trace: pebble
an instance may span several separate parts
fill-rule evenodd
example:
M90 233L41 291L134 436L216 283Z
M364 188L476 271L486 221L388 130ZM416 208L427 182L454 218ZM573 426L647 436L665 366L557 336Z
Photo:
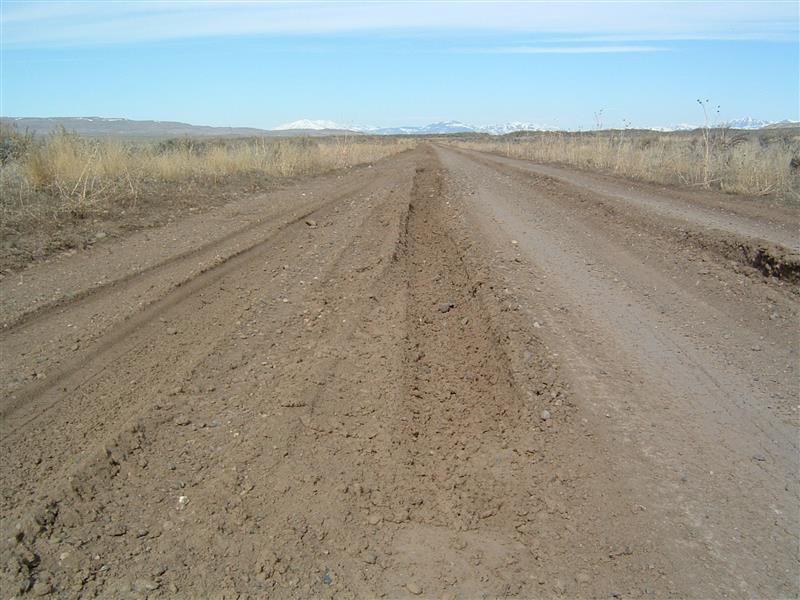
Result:
M439 312L444 313L449 312L452 308L456 307L454 306L456 305L450 302L446 302L444 303L440 303L438 307Z
M188 425L192 422L191 421L187 415L180 415L175 418L174 423L179 426L184 426Z
M317 227L317 223L315 220L311 219L304 220L306 225L311 228L315 228Z
M579 572L575 577L576 582L580 584L586 584L590 582L591 580L590 576L588 574L584 572Z
M752 458L757 461L762 462L766 461L766 457L765 456L760 454L757 454L752 456Z
M418 595L422 594L422 588L417 584L413 582L410 582L406 584L406 588L410 593L414 595Z
M166 333L169 335L175 335L178 333L177 329L173 328L174 327L170 327L166 329Z
M373 525L377 525L381 522L382 518L380 515L377 515L373 514L368 517L368 520L369 524Z
M136 580L133 585L133 589L137 592L141 592L154 591L160 587L160 583L150 579L142 578Z
M36 596L45 596L53 592L53 586L48 582L41 581L37 581L32 587L31 592Z
M397 511L392 517L392 521L396 523L403 523L408 521L410 517L409 510L404 508Z
M546 421L550 419L551 417L551 415L549 411L547 410L543 410L541 414L541 419L544 421Z
M378 558L376 553L371 551L368 551L363 554L362 558L365 563L370 564L374 564L377 562L377 558Z

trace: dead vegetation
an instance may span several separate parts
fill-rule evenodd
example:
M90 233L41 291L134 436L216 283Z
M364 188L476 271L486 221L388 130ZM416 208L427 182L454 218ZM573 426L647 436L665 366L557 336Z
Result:
M539 162L566 164L586 169L604 171L651 182L721 190L730 193L753 195L772 195L797 201L800 197L800 171L794 166L800 156L800 129L748 132L712 128L688 132L664 133L634 130L609 130L593 132L548 132L510 135L500 139L480 138L458 140L458 146Z
M204 204L219 204L237 194L265 189L286 178L317 174L370 162L411 147L414 143L407 139L350 137L274 139L264 138L199 140L190 138L173 139L157 142L129 142L111 139L89 139L62 130L41 139L5 126L0 133L0 236L2 240L0 270L16 269L33 260L59 251L91 244L100 229L102 238L107 230L140 228L170 220L186 209L202 209Z

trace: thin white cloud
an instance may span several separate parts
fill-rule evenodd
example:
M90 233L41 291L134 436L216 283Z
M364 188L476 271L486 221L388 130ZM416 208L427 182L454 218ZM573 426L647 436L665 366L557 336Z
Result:
M508 54L607 54L640 53L658 52L667 51L666 48L650 46L630 45L621 45L613 46L523 46L464 49L459 51L467 53Z
M423 31L504 32L574 36L588 39L592 36L620 36L619 40L714 39L723 38L797 40L799 7L796 2L766 1L629 1L615 0L601 1L575 0L560 2L541 0L505 2L413 1L351 2L201 2L169 1L139 2L99 2L95 1L51 2L3 0L2 5L3 45L57 45L129 43L198 37L273 34L314 34L348 32Z

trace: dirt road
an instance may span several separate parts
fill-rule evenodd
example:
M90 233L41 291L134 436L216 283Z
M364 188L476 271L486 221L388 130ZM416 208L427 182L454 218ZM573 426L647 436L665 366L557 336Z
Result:
M145 597L794 597L798 596L798 361L797 214L789 209L706 194L692 195L439 146L422 146L376 164L315 178L82 253L40 264L0 283L3 400L0 404L2 596Z

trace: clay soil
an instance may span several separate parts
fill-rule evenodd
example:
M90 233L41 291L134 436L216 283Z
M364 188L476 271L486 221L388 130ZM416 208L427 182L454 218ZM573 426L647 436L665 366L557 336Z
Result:
M798 215L795 210L752 199L672 190L437 145L424 145L368 166L298 181L111 240L13 272L0 281L0 456L0 596L78 598L463 598L498 597L539 598L780 598L800 595L798 483Z

